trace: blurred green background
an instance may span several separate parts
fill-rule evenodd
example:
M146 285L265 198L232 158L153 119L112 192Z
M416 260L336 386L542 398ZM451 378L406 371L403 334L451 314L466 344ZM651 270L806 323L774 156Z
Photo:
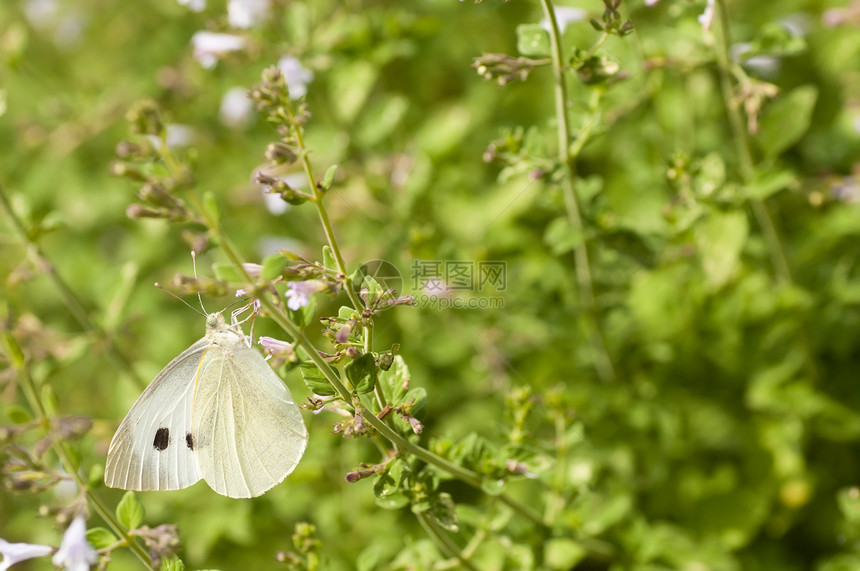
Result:
M408 291L415 260L505 261L507 282L501 309L396 308L380 316L375 344L380 351L398 342L416 385L427 389L426 437L457 441L473 431L499 444L511 436L509 392L530 386L534 406L526 440L534 449L535 481L512 482L509 491L540 510L556 502L551 532L542 534L521 522L497 527L486 497L459 485L447 484L461 511L461 546L481 528L488 535L475 557L481 569L860 569L860 265L860 5L854 1L727 2L732 43L748 44L747 77L774 84L780 94L761 101L760 132L751 138L753 165L742 164L716 70L714 37L697 22L705 1L628 2L620 9L637 27L632 36L610 38L598 53L619 64L622 75L608 84L586 85L570 78L573 130L593 129L577 166L601 325L615 372L613 381L598 378L581 319L572 251L580 238L565 223L563 197L549 176L533 181L527 168L503 178L481 155L503 129L534 128L529 152L553 154L556 139L551 69L540 66L523 82L500 88L471 69L472 59L489 52L517 55L517 26L541 21L540 4L529 2L275 2L265 22L241 33L250 45L206 71L192 58L191 36L200 29L228 30L224 2L213 1L199 14L169 0L139 3L96 0L6 0L0 6L0 177L14 208L72 290L146 381L204 332L203 319L151 285L191 271L190 245L200 228L125 217L134 186L109 174L116 144L130 135L123 115L137 99L155 98L171 122L191 128L198 188L217 195L225 229L249 262L282 246L319 260L324 237L310 205L274 215L250 178L274 133L258 117L236 127L218 120L222 97L233 86L248 89L283 55L293 55L315 74L308 91L307 142L319 172L337 162L339 174L327 203L348 266L382 258L399 267ZM330 433L334 415L305 415L312 436L306 457L286 482L253 502L224 499L201 484L180 492L140 494L150 525L175 521L182 530L182 557L190 568L274 568L274 553L288 549L294 522L309 521L318 527L324 569L430 569L439 555L409 511L376 508L370 481L347 485L342 476L362 463L379 461L375 447ZM5 217L0 222L3 319L30 356L33 375L57 394L58 414L91 416L94 427L79 445L85 472L102 465L111 434L141 389L72 318L52 282L27 260L27 251ZM36 516L39 505L62 505L63 497L1 493L0 538L57 544L52 521ZM775 270L754 204L765 204L777 228L791 277ZM599 34L584 20L566 28L565 46L589 49ZM4 407L18 402L10 369L0 367ZM212 247L197 262L202 275L224 256ZM610 546L607 554L580 547L572 538L594 538ZM308 395L297 372L285 376L298 401ZM129 554L117 553L110 568L138 568ZM573 4L600 18L602 2ZM122 492L102 488L97 492L114 505ZM227 298L203 300L211 311L229 304ZM342 299L321 304L321 315L335 312ZM257 334L278 334L263 322Z

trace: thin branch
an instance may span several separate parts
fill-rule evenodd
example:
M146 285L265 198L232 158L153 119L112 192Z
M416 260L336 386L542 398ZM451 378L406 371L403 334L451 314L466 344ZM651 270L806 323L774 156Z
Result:
M117 368L123 371L137 384L138 388L144 388L147 384L135 371L130 361L119 349L115 343L113 336L91 318L89 314L74 292L66 283L26 227L23 221L15 212L4 187L0 182L0 205L11 222L12 226L19 238L26 246L29 257L36 268L43 271L53 283L70 314L78 323L82 329L94 333L99 341L106 346L108 356L114 363Z
M574 249L575 269L580 301L585 317L584 322L594 358L596 371L602 380L611 381L615 379L615 372L599 322L595 300L585 228L581 213L582 208L575 190L573 182L575 176L574 157L570 155L571 134L567 110L568 100L565 63L560 32L551 0L540 0L546 17L549 22L552 64L555 82L554 86L558 145L558 160L563 174L561 184L568 219L575 234L580 238ZM605 41L604 37L597 45Z
M148 569L154 570L150 556L116 519L113 514L89 486L80 474L71 456L64 443L52 440L51 445L53 450L60 460L64 470L73 477L79 488L83 490L90 504L98 514L133 552ZM9 343L16 343L9 333L4 333L8 336L4 345L7 349L7 360L15 370L20 381L19 385L25 397L43 429L50 430L51 421L36 389L35 383L27 368L25 359L21 353L18 357L8 349Z
M448 536L444 529L441 529L432 518L427 517L424 513L417 513L416 516L421 524L427 532L448 557L457 559L464 568L475 571L479 569L468 559L464 556L458 546Z

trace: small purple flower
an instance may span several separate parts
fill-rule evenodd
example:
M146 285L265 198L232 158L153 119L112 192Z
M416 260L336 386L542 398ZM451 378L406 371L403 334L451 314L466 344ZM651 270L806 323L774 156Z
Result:
M192 144L195 138L195 133L193 128L187 125L179 124L167 124L166 129L165 142L168 148L186 147ZM151 134L146 136L154 148L160 151L162 146L162 140L157 136Z
M2 561L0 561L0 571L6 571L11 566L19 562L33 558L47 556L52 552L53 547L44 545L21 543L11 543L0 537L0 556L2 556Z
M260 276L263 268L263 266L259 264L253 263L243 263L242 265L244 270L252 277L256 277ZM248 295L242 289L243 293L242 295ZM237 291L237 298L239 295Z
M293 351L292 345L288 342L267 336L263 336L259 338L259 343L269 354L277 354L291 352Z
M303 67L299 60L291 56L284 56L279 60L278 65L285 79L289 94L291 99L297 99L303 97L307 92L307 85L313 80L314 76L313 72Z
M248 29L262 22L266 17L269 10L270 0L229 0L227 7L229 24L235 28Z
M223 95L219 111L219 116L221 123L230 128L241 128L248 124L252 116L253 104L247 94L247 90L240 87L233 87Z
M190 11L195 12L202 12L206 7L206 0L178 0L179 4L187 7Z
M335 337L336 341L341 344L345 344L349 339L352 332L352 327L349 323L345 324L336 332Z
M307 306L310 300L310 295L317 292L322 291L327 288L321 280L308 280L306 281L297 281L289 282L287 290L285 294L287 298L287 304L289 308L295 311L303 307Z
M199 31L194 34L191 41L193 48L193 57L198 60L201 66L207 69L213 68L217 63L220 57L227 53L243 49L246 45L246 40L239 36L229 34L208 32L209 31Z
M96 552L86 539L86 526L84 518L79 516L74 519L65 532L59 548L52 558L53 564L57 567L61 567L69 571L88 571L92 565L98 562L98 556Z
M560 6L554 8L555 17L560 33L564 33L564 32L569 24L585 20L587 17L587 12L581 8ZM548 19L544 18L540 23L543 28L550 32L550 24Z
M714 0L708 0L704 11L698 18L699 23L701 24L704 30L709 31L711 30L715 18L716 12Z

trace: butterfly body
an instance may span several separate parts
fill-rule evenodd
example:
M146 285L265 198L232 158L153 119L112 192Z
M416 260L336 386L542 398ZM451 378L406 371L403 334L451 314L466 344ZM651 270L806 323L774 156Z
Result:
M173 490L187 487L202 479L219 494L236 498L259 496L280 482L294 469L304 452L308 437L300 412L288 389L260 354L249 346L240 327L227 325L219 313L207 316L207 334L170 362L143 392L120 425L109 447L104 480L108 486L132 490Z

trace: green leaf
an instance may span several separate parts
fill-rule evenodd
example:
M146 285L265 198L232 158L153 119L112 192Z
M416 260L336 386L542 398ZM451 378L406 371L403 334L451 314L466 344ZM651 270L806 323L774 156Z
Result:
M24 355L16 339L10 334L4 332L2 336L3 346L3 352L12 363L14 367L20 369L24 363Z
M213 192L207 190L203 197L203 207L208 217L213 221L218 222L221 218L221 212L215 196Z
M386 509L399 509L409 504L409 496L406 487L409 478L412 474L412 470L406 463L399 459L390 462L385 471L375 477L373 488L374 493L376 497L376 502L379 507Z
M450 452L451 461L484 475L500 475L503 468L498 465L496 461L497 454L488 440L477 433L471 432L454 445ZM492 484L490 489L496 489L496 485ZM488 480L492 483L492 478Z
M144 509L138 500L134 492L129 491L125 493L116 508L116 515L118 520L125 526L130 529L135 529L139 527L144 517Z
M392 366L386 371L380 371L378 374L378 380L387 399L394 404L398 404L403 402L403 398L407 391L406 387L411 379L408 367L403 359L401 355L395 355Z
M288 315L292 321L299 324L303 329L316 321L316 317L318 306L317 296L313 295L310 295L307 305L299 308L299 310L294 310L288 309Z
M281 275L290 261L282 253L275 253L264 258L262 265L261 278L266 281L270 281Z
M324 174L322 185L323 190L328 190L332 185L334 181L338 167L339 166L335 164L328 167L328 168Z
M420 149L432 157L437 159L450 153L455 153L461 149L461 145L465 138L473 132L476 117L461 101L442 107L431 107L415 136Z
M352 60L352 63L345 63L332 67L328 74L328 81L333 93L338 93L337 101L333 110L339 119L344 123L348 125L352 124L365 104L379 76L379 71L375 65L364 58Z
M160 571L184 571L185 567L184 563L177 556L173 556L170 558L163 558L161 564Z
M553 220L548 224L544 233L544 241L552 250L553 254L559 256L571 251L580 245L583 241L583 234L572 227L567 217L563 216Z
M759 147L767 158L775 158L798 141L806 132L809 128L819 89L811 85L805 85L797 88L770 103L763 111L760 121L760 131L755 139Z
M488 496L496 496L501 494L504 490L505 484L505 480L499 478L487 477L481 480L481 488Z
M397 510L402 508L408 505L410 501L408 497L405 493L399 491L383 496L378 496L375 501L376 505L382 509Z
M544 544L544 562L550 569L557 570L564 570L573 569L587 554L587 549L573 539L563 538L550 538Z
M601 236L601 241L606 247L616 251L621 254L625 255L643 266L649 267L653 267L656 261L655 253L646 241L644 236L640 233L623 228L619 228L605 232Z
M852 487L840 489L837 495L837 502L840 512L847 522L855 525L860 524L860 496L857 487Z
M87 530L86 533L87 542L91 544L96 549L105 549L117 543L118 539L112 532L105 528L101 527L95 527Z
M6 414L13 424L24 424L32 420L32 416L27 410L20 406L12 404L6 410Z
M90 486L94 488L104 484L104 465L101 463L94 463L90 468L87 475L87 480Z
M549 55L551 50L549 34L540 24L522 24L517 26L516 30L517 40L517 50L521 55L531 57L545 57Z
M413 416L417 416L421 414L426 407L427 401L427 390L423 387L415 387L409 389L405 394L403 398L404 402L411 400L415 402L412 406L412 412Z
M299 369L302 375L304 381L309 390L314 394L322 396L332 396L337 394L335 390L316 365L310 361L306 361L299 364Z
M58 411L58 400L52 386L48 384L42 385L41 394L42 402L49 417L54 417L59 416Z
M371 353L365 353L347 364L344 369L347 377L356 391L361 394L367 393L372 391L377 381L377 372L374 358Z
M380 568L383 554L383 548L381 544L377 543L376 544L372 544L362 550L356 559L356 567L357 571L373 571Z
M584 178L578 178L575 183L575 191L579 199L581 204L586 205L590 203L604 188L604 179L597 175L592 175Z
M434 520L439 526L448 531L456 534L459 530L458 518L455 509L455 505L450 494L443 492L432 495L429 509L425 514Z
M661 267L651 271L641 271L634 274L630 284L627 303L636 322L650 341L661 340L677 334L687 328L695 313L691 272L687 265L674 264Z
M695 239L706 277L712 290L717 290L727 283L736 273L739 265L740 255L747 238L749 230L748 222L744 212L730 212L726 213L712 212L702 223L695 227Z
M765 170L756 172L755 176L747 188L747 193L750 198L764 200L777 193L785 189L798 183L798 178L792 171L785 169L777 170Z
M359 317L359 312L353 308L348 306L341 306L338 311L338 318L347 321Z
M785 25L775 22L770 22L762 25L757 34L750 44L749 50L741 55L742 60L761 55L786 57L797 55L807 50L807 44L803 36L792 33Z
M816 571L855 571L856 569L860 569L860 555L853 553L842 553L830 557L816 565Z
M371 304L381 296L383 292L383 287L371 276L365 275L361 285L361 289L366 290L365 296L369 304Z
M326 244L323 247L323 266L330 270L336 271L338 270L335 258L333 254L332 250L330 246Z
M233 283L244 282L244 280L236 269L231 263L221 262L212 263L212 269L216 279Z
M402 124L410 108L410 101L406 96L380 93L374 95L373 99L369 102L368 107L360 116L360 122L355 137L360 145L367 147L372 147L383 143L389 140L395 132Z

